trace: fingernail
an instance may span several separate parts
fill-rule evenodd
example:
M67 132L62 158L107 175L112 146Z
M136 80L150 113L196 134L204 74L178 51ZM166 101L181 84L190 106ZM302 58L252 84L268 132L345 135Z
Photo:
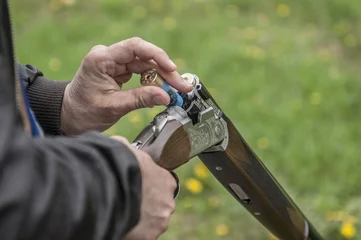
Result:
M193 83L188 80L190 79L186 78L182 78L183 80L183 84L187 86L187 87L191 87L189 86L193 87Z
M175 63L170 59L169 60L170 62L173 67L176 68L177 67Z
M160 105L165 105L166 104L164 99L160 96L155 96L154 100L155 102L155 104Z

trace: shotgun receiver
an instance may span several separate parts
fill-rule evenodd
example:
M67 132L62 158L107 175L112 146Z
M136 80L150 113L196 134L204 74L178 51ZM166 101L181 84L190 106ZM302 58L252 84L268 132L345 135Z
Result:
M236 128L214 100L203 84L195 74L186 73L181 76L193 85L193 90L186 94L179 93L168 85L153 68L143 73L141 79L142 85L157 85L167 91L171 98L170 106L155 116L153 120L135 139L133 146L146 152L161 166L171 171L184 164L197 155L214 176L229 192L234 198L248 210L250 214L254 217L274 235L280 239L287 240L319 240L323 239L311 224L248 145Z

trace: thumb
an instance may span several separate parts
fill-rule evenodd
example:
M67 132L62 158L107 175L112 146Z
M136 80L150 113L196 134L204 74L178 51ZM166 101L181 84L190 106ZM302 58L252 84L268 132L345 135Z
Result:
M170 101L169 95L162 89L158 87L152 86L141 86L141 87L129 89L130 90L123 90L116 93L117 109L124 115L134 110L142 108L151 108L157 105L168 105Z

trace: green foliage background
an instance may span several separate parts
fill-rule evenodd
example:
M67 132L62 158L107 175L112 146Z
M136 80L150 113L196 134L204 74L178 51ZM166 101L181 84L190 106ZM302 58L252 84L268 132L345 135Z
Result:
M11 0L17 58L20 62L33 64L43 71L46 76L53 79L72 79L82 59L92 46L99 44L108 45L133 36L138 36L163 48L177 62L180 73L189 72L197 74L213 92L215 98L265 164L326 239L344 239L340 231L345 215L355 217L351 224L356 230L355 240L361 237L358 233L361 201L360 149L361 137L360 119L361 29L361 4L354 0L261 0L257 1L247 0L97 0ZM224 190L212 176L199 180L204 187L200 194L193 194L182 184L182 191L177 201L177 208L168 230L161 239L271 239L269 233ZM123 118L106 133L122 135L132 140L162 107L151 110L143 109L132 113ZM194 168L200 161L194 158L190 163L176 170L183 182L190 178L196 178ZM127 88L139 86L139 77L135 76Z

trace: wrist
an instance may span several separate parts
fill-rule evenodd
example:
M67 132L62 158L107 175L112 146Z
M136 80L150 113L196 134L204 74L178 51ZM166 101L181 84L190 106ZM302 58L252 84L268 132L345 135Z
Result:
M79 86L73 81L65 88L61 111L60 130L64 135L78 135L90 130L99 131L103 131L107 129L108 123L104 123L99 120L99 115L102 115L102 110L97 107L93 105L95 100L91 99L92 93L82 89L82 93L78 93Z
M78 119L79 115L75 109L73 108L76 108L75 101L70 100L72 99L70 92L71 84L73 83L71 83L66 86L64 93L63 101L61 109L60 122L60 132L64 135L74 135L79 134L80 130L77 123L78 123Z

